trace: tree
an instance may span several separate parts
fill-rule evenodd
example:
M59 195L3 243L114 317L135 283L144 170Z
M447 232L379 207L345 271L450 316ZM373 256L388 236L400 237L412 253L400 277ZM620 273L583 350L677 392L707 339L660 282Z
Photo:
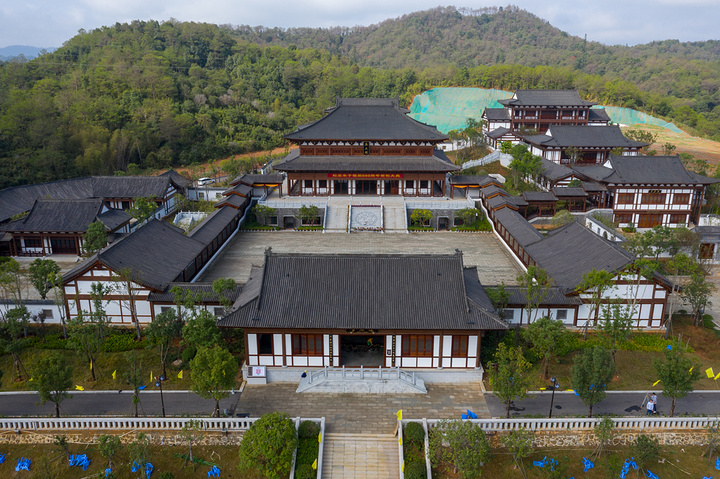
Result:
M505 282L501 282L501 284L496 287L488 288L486 292L494 307L497 313L501 315L503 311L507 306L510 298L510 292L506 288Z
M97 360L101 352L104 341L101 336L100 327L97 322L85 320L86 314L80 310L79 315L69 321L69 336L68 343L70 347L85 357L88 362L91 373L91 380L96 381L96 367Z
M105 247L107 243L107 231L104 224L100 221L96 220L88 226L88 228L83 236L82 248L85 255L89 256Z
M27 344L27 339L23 336L24 320L28 315L27 310L24 306L19 308L13 308L7 312L4 323L0 323L0 326L7 337L0 336L0 351L11 355L13 363L13 375L18 381L28 377L21 359L21 353L25 348Z
M101 456L108 460L108 466L111 470L113 467L113 459L117 453L121 450L122 446L119 436L103 434L98 439L98 444L96 447Z
M428 226L433 217L433 213L429 210L425 209L416 209L411 213L410 217L412 224L416 224L422 227Z
M66 302L66 298L63 285L62 275L58 272L49 276L48 280L51 285L53 293L53 301L58 310L62 327L64 339L68 340L66 321L66 311L65 306Z
M695 319L695 326L700 326L703 313L706 307L712 303L709 299L712 292L716 289L714 284L706 281L704 274L700 272L691 273L690 280L683 288L681 294L682 299L690 305Z
M657 438L644 434L639 434L631 445L632 452L639 469L646 470L649 465L656 463L659 457L661 449Z
M142 337L140 324L137 311L138 290L142 289L137 283L140 279L131 268L127 267L116 270L116 274L112 278L115 286L112 289L117 298L118 304L121 310L126 310L130 313L131 321L135 324L137 341L140 341Z
M597 459L601 457L605 450L612 442L616 434L615 429L616 426L614 421L610 418L606 416L599 422L595 425L594 429L598 444L593 456Z
M210 348L221 345L222 336L217 324L216 317L207 311L201 310L187 321L182 328L182 343L183 347L194 346L196 349L201 347Z
M549 362L561 339L567 335L567 330L561 320L553 320L546 316L544 316L529 325L527 329L523 331L526 341L530 342L534 348L543 356L543 363L542 370L544 379L548 378Z
M521 429L511 430L509 434L502 439L503 444L508 450L512 457L514 462L524 478L528 477L524 467L524 460L531 455L534 451L532 446L533 442L533 433L522 427Z
M55 352L51 355L40 359L33 370L33 376L32 387L38 392L40 399L40 404L44 404L49 401L54 403L55 411L55 417L60 418L60 403L67 398L73 397L68 392L72 385L73 367L67 363L65 356Z
M253 423L248 431L244 434L239 449L240 464L238 466L241 472L251 476L252 474L270 479L278 479L289 475L294 452L298 443L296 429L294 423L287 414L276 412L266 414Z
M158 208L158 203L152 198L138 197L134 199L133 206L127 211L131 216L137 220L138 224L141 224L154 215L155 212Z
M590 294L590 300L593 307L592 318L587 319L584 326L584 338L586 340L590 319L596 324L600 316L600 309L602 304L605 299L604 295L606 290L614 284L614 279L613 275L605 270L599 270L593 269L587 273L583 274L583 282L578 286L576 292L581 293Z
M603 348L597 347L593 347L584 350L576 356L575 362L571 368L572 384L575 391L579 396L585 405L589 406L588 417L592 417L593 406L601 401L606 396L607 385L612 379L614 374L615 368L609 351Z
M459 210L455 213L455 217L461 220L463 225L470 225L476 222L480 217L481 219L482 213L476 208L466 208Z
M716 453L717 450L720 445L720 428L718 422L714 422L710 424L706 427L707 435L707 443L706 448L703 453L703 456L708 456L708 463L711 463L712 458Z
M68 459L70 458L69 445L66 435L56 435L54 437L53 444L65 454Z
M181 434L183 439L187 444L189 448L189 452L188 459L192 465L193 473L195 470L195 464L193 454L193 446L198 437L199 431L200 431L201 423L199 420L189 420L183 425Z
M528 324L532 322L532 312L534 309L536 317L538 314L538 308L548 294L549 289L552 285L552 280L544 269L537 266L532 265L527 268L526 273L518 275L516 279L526 296L526 303L524 313L528 320ZM522 326L523 318L521 315L520 322Z
M654 366L657 376L663 387L663 396L672 398L670 416L673 417L677 399L685 397L688 393L692 391L694 383L700 378L700 371L701 365L687 357L682 349L682 345L677 341L664 351L664 359L655 359Z
M238 286L232 278L218 278L212 282L212 289L218 298L225 311L225 315L229 313L232 305L232 296Z
M583 153L581 149L577 147L572 146L567 148L566 148L564 152L567 157L569 161L569 164L574 165L578 162L578 160L582 158Z
M668 156L672 156L674 153L677 147L673 144L669 142L665 142L662 146L663 155Z
M270 216L274 216L276 213L275 209L265 205L257 204L253 207L253 211L257 220L261 225L265 225L267 220Z
M491 369L490 374L490 383L493 389L493 394L506 405L506 418L510 418L510 405L513 400L523 398L527 396L527 392L530 382L528 375L531 365L523 356L522 349L518 347L508 348L504 343L500 343L494 357L494 361L496 364L496 369Z
M135 440L128 445L129 458L132 463L140 466L141 477L148 479L146 464L149 462L149 439L146 434L139 432L136 436Z
M23 303L23 274L20 265L15 259L4 257L0 259L0 290L4 299L9 300L6 304L14 304L21 307Z
M468 479L475 479L480 477L482 473L482 466L491 459L491 448L484 431L476 424L465 420L441 420L433 429L433 433L430 440L431 461L436 464L443 460L452 463L454 467L454 471L459 473L461 477Z
M603 334L603 338L607 344L608 349L610 349L613 362L615 364L615 355L621 343L628 340L632 329L632 318L627 308L617 302L608 307L604 314L604 319L601 324L601 330Z
M237 360L226 350L219 347L208 348L204 347L199 347L196 355L190 362L192 386L192 391L205 399L213 399L215 403L215 408L212 416L219 417L220 411L219 402L230 395L230 389L234 387L238 368Z
M318 207L314 205L307 206L302 204L299 210L299 216L303 224L308 225L313 225L318 224L319 220L319 216L320 212Z
M50 279L60 272L60 268L55 261L47 259L36 258L30 265L28 270L30 282L38 292L43 300L47 298L45 297L52 287Z
M137 351L133 350L125 353L125 358L130 368L123 374L125 381L133 390L132 404L134 412L134 417L138 417L138 406L140 402L139 392L144 383L144 376L142 373L142 363L138 356Z
M559 210L551 219L551 224L554 228L558 228L565 225L572 223L574 219L573 215L567 210Z
M167 309L159 314L148 326L145 330L146 336L148 340L148 349L157 348L159 354L163 376L167 377L166 370L166 366L167 356L175 339L179 338L182 328L182 323L176 317L174 309Z

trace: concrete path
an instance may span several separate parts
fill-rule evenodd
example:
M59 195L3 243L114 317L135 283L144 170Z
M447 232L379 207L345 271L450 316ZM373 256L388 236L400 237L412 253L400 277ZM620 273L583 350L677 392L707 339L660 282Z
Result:
M327 433L325 439L322 472L323 479L372 479L376 478L385 479L394 479L399 477L399 450L398 439L391 434L349 434Z

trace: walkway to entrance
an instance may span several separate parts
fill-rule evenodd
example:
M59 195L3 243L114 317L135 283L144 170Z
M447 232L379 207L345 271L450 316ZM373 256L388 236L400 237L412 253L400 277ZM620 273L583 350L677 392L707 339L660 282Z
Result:
M237 404L236 412L249 413L252 418L275 411L284 412L293 417L326 417L326 431L332 433L363 434L392 434L397 421L396 412L402 408L404 418L458 418L469 409L482 418L490 417L480 385L475 383L449 384L432 383L427 385L428 394L390 394L376 395L370 394L295 392L298 383L272 383L265 385L246 385Z

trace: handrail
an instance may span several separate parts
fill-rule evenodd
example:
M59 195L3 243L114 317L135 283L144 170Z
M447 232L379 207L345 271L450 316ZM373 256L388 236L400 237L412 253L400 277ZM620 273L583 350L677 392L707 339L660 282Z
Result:
M85 417L47 418L36 417L32 418L0 418L0 430L107 430L114 429L181 430L189 421L199 421L201 430L231 432L246 431L259 418L145 418L123 417Z
M486 431L504 431L515 430L523 428L534 431L586 430L592 429L604 418L494 418L492 419L474 419L468 420ZM720 417L627 417L609 418L614 421L616 429L634 430L639 429L643 430L656 429L704 429L711 425L717 425L720 421ZM433 427L441 420L437 419L427 419L428 427ZM416 422L420 420L409 420L403 419L403 422L410 421Z
M417 390L426 392L425 384L423 380L417 377L415 372L410 373L402 370L398 367L390 368L384 368L381 366L377 368L347 368L343 366L339 368L329 367L309 372L305 378L302 378L296 392L302 392L309 389L315 385L330 381L367 380L376 380L380 381L393 380L397 380L404 383Z

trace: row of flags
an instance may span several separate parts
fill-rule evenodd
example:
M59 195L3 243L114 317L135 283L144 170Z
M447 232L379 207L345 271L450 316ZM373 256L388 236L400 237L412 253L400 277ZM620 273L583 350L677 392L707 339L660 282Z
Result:
M178 379L183 379L184 375L184 370L180 370L177 376ZM112 376L113 381L117 379L117 370L114 370L111 376ZM151 384L156 378L154 376L152 370L150 373L150 380ZM77 385L76 384L75 389L76 390L81 391L85 390L83 386ZM91 359L90 364L90 369L92 372L93 368L93 362ZM30 378L30 381L32 381L32 378Z
M712 379L716 381L720 378L720 372L716 374L715 373L712 367L708 367L705 371L707 378ZM653 387L657 385L662 381L658 380L653 383ZM691 367L688 372L691 374L694 368L695 367Z

